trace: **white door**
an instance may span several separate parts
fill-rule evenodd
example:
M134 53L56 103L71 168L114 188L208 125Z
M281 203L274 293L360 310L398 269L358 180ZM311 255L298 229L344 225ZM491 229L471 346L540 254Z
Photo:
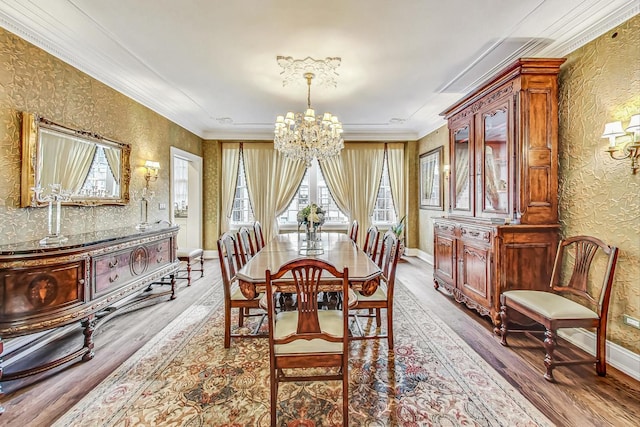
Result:
M201 157L171 146L171 185L170 192L171 202L170 206L172 221L180 226L180 230L178 234L178 248L202 248L202 161Z

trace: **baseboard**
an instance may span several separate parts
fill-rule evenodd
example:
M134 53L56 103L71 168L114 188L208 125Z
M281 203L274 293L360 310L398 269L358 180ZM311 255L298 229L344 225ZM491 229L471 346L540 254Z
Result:
M204 249L203 254L204 259L217 259L218 257L218 251L216 250L205 250Z
M608 364L637 380L640 380L640 355L633 352L617 344L607 341L606 345L607 359ZM590 354L595 355L596 341L596 336L593 332L580 328L568 328L557 331L559 336Z
M406 248L405 253L409 256L414 256L424 261L430 265L433 266L433 255L416 248Z

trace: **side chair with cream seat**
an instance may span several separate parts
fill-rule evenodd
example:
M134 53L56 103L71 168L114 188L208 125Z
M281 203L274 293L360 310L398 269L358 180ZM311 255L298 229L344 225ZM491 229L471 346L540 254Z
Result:
M587 236L575 236L560 241L549 285L547 291L525 290L510 290L500 294L501 310L501 325L499 329L502 345L507 346L507 335L514 332L534 333L543 332L545 336L543 343L546 353L544 360L546 371L543 378L553 382L553 369L557 366L577 364L595 363L597 375L604 376L606 372L606 331L610 296L618 254L618 249L596 238ZM559 328L596 328L596 357L569 359L556 354L556 335ZM513 314L523 315L544 327L545 331L521 328L511 324ZM590 279L590 275L601 271L602 282ZM598 268L594 268L594 260L598 261Z
M366 296L359 292L357 296L358 300L352 313L355 325L360 335L355 335L350 338L354 340L369 339L382 339L387 338L389 351L393 351L394 344L393 335L393 306L395 279L397 265L401 252L401 243L393 232L387 231L384 235L380 247L380 251L377 257L376 261L382 272L380 278L380 283L375 292L371 296ZM359 318L375 318L377 332L374 334L366 334L359 322ZM380 330L381 326L381 309L385 309L387 318L386 333ZM357 311L363 309L368 309L370 314L362 314ZM371 310L375 310L374 315Z
M349 343L348 338L348 303L343 304L340 310L319 310L318 297L322 277L340 280L342 295L349 295L348 268L339 270L329 262L315 258L303 258L287 262L273 273L269 270L265 271L267 308L269 322L269 340L271 395L271 425L276 426L278 387L280 382L296 381L300 382L338 380L342 381L343 417L343 425L348 427L348 387L349 383L348 368ZM296 309L292 311L281 311L276 313L276 302L280 279L285 275L292 278L287 280L287 286L293 286L293 295L296 301ZM322 368L321 372L310 371L304 368Z
M266 315L259 302L262 295L258 295L253 299L247 299L242 293L237 284L236 272L244 265L240 252L239 245L233 234L225 232L217 242L217 244L224 290L225 328L224 347L229 348L232 337L244 338L259 337L266 337L266 334L259 334L259 330ZM240 327L244 326L244 321L246 317L260 316L261 318L251 334L231 334L231 309L238 308L239 315L238 326ZM258 310L252 314L251 310Z

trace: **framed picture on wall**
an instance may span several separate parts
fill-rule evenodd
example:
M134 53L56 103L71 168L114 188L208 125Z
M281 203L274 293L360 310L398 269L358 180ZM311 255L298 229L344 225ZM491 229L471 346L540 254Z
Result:
M420 199L420 209L440 210L444 210L443 186L441 170L441 164L443 156L443 146L442 146L420 155L419 159Z

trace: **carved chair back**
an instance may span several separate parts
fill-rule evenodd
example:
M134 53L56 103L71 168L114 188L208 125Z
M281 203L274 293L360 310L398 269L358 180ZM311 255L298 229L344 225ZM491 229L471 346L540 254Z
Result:
M618 249L608 245L601 240L590 236L574 236L560 241L550 283L550 290L554 292L572 295L584 301L589 306L593 307L598 315L606 321ZM597 258L600 250L601 256L606 256L605 265L602 271L602 283L590 283L589 278L595 269L591 267L593 262Z
M358 235L359 225L357 220L353 220L353 221L350 226L348 232L350 239L357 243L357 239Z
M363 250L371 259L375 259L378 249L380 235L378 229L374 224L367 229L365 244Z
M265 245L265 243L263 231L260 222L256 221L255 221L253 225L254 232L254 236L256 244L255 246L256 252L262 249Z
M238 231L237 236L237 240L240 251L240 255L244 264L255 255L256 252L251 237L251 233L247 227L243 226Z

